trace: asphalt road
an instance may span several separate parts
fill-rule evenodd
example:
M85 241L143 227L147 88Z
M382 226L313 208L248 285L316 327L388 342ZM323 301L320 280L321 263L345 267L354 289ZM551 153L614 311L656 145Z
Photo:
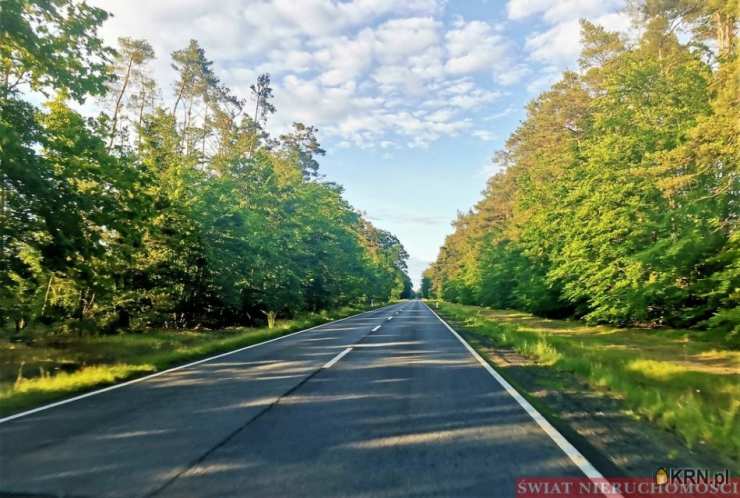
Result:
M167 497L416 496L514 496L517 476L584 476L577 466L423 303L414 301L395 305L309 330L286 338L0 424L0 494L26 496L160 496Z

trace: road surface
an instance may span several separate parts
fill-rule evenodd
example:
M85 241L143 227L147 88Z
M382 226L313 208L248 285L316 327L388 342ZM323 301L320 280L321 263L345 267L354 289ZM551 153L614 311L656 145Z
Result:
M517 476L584 476L583 472L433 313L419 300L389 306L172 372L0 424L0 496L30 496L125 497L327 496L398 497L425 496L514 496Z

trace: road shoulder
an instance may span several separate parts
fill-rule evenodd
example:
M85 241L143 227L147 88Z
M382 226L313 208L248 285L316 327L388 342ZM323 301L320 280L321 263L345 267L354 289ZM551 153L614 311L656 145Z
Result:
M542 366L511 349L498 346L488 336L454 321L440 313L471 346L529 401L559 431L590 461L606 476L650 477L660 467L692 467L718 469L728 468L736 470L737 464L712 452L709 448L688 449L678 436L655 426L646 421L629 416L622 402L617 396L604 392L595 392L577 375Z

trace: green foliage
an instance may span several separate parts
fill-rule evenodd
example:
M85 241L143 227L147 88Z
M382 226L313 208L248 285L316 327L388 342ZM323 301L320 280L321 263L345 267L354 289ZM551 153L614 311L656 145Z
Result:
M692 326L731 330L739 297L737 209L740 193L737 165L740 157L735 130L737 104L735 39L717 41L722 48L714 60L707 60L708 51L699 46L704 34L682 45L670 29L679 11L674 2L648 2L641 11L645 16L643 37L631 46L615 34L584 21L582 25L584 47L580 61L581 73L565 73L562 80L529 104L527 118L512 135L495 160L507 169L490 179L484 198L470 213L461 216L436 261L427 273L436 296L461 303L527 310L546 316L573 315L599 323ZM726 13L722 5L692 10L685 21L695 27L716 21L718 36L725 36Z
M432 280L427 271L425 271L422 277L420 292L422 298L427 299L432 298Z
M108 16L107 12L80 2L69 0L4 0L0 12L0 44L1 98L5 99L24 85L45 93L50 90L67 92L76 100L81 102L89 95L99 95L104 93L106 84L110 77L107 71L107 63L113 51L103 45L97 34L98 28Z
M196 39L171 55L176 73L172 109L163 108L147 65L156 56L147 41L121 37L118 51L104 46L97 33L107 13L72 0L32 2L13 0L2 4L0 30L0 148L1 224L0 323L13 322L17 334L34 321L52 324L55 330L81 333L156 326L179 327L275 322L276 317L364 302L379 302L410 295L411 285L406 272L406 252L396 237L372 226L343 199L341 187L319 180L317 156L323 155L316 128L299 123L277 140L270 138L262 127L274 109L269 75L261 75L252 89L257 102L253 117L244 112L245 102L222 84ZM105 109L96 117L86 118L69 108L68 98L81 102L94 95ZM55 96L40 109L23 98L29 89Z

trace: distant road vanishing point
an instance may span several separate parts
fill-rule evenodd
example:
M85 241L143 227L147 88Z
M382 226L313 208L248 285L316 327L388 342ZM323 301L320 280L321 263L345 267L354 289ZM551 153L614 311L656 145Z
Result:
M395 304L180 368L114 389L0 422L0 495L104 497L347 496L514 496L517 477L546 476L598 477L598 472L503 380L480 360L456 334L420 300Z

